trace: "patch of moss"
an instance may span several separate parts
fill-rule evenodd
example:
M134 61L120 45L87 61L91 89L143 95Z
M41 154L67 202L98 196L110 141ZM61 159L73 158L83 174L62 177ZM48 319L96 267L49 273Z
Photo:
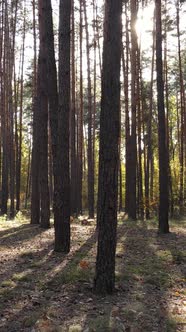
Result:
M68 331L71 332L82 332L83 330L81 326L79 325L72 325L70 326Z
M159 271L159 273L154 273L151 275L147 275L145 278L145 282L155 286L159 288L167 288L171 286L172 284L172 280L171 276L167 273L162 271Z
M43 266L43 262L42 261L38 261L36 262L31 262L29 266L29 268L33 268L31 269L36 268Z
M28 274L22 273L15 273L14 275L13 273L12 280L22 282L29 282L30 280L30 276L26 275Z
M8 280L4 280L1 284L1 287L6 288L4 287L9 288L13 288L17 285L16 284L13 280L9 279Z
M162 260L167 262L168 261L172 261L172 255L170 250L158 250L156 253L156 254L158 257L158 258L162 259Z
M39 318L40 317L40 313L38 313L34 312L34 313L24 318L23 323L25 328L29 328L33 326L34 324L35 326L35 324Z
M182 251L184 252L178 250L174 250L172 254L173 256L173 263L178 264L178 265L186 262L186 252Z
M88 324L90 331L104 332L106 331L111 332L112 330L112 328L110 326L110 318L107 316L99 316L89 321L89 326Z
M166 319L166 323L165 321L166 326L165 329L166 327L166 332L176 332L177 330L177 323L173 318L170 318Z

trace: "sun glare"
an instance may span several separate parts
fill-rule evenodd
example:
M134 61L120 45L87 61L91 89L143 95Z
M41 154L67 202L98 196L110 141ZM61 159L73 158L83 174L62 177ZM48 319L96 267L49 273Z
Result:
M154 4L151 4L146 7L142 9L142 8L139 9L138 14L138 18L136 24L136 30L138 37L139 44L141 45L142 50L148 49L152 44L152 38L153 22Z

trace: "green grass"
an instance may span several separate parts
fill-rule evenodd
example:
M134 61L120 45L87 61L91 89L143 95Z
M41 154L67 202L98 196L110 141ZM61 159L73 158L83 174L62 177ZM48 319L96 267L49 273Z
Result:
M29 276L23 272L21 273L17 273L13 274L12 279L14 281L24 282L28 282L31 281L31 276Z
M1 284L1 287L6 288L12 288L16 286L16 284L13 280L9 279L8 280L4 280Z
M25 328L29 328L33 326L34 324L35 326L35 324L40 317L40 313L35 312L29 316L24 318L23 323Z

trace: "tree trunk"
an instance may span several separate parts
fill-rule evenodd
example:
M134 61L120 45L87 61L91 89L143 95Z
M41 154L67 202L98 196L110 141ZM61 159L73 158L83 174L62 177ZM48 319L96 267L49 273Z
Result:
M137 18L137 5L136 0L131 0L131 6L130 4L131 10L131 127L130 148L130 152L128 152L130 155L130 180L129 203L129 207L128 214L131 219L136 220L136 208L137 210L136 201L136 182L137 162L137 156L136 133L136 111L137 101L136 96L137 90L136 92L137 74L137 51L138 47L137 42L137 35L135 26Z
M168 154L166 140L166 129L165 118L164 95L163 69L162 58L162 33L161 10L161 0L156 0L155 6L156 16L156 60L157 82L157 91L158 113L158 127L159 149L159 233L169 233L168 213L169 209L168 188Z
M66 253L70 252L70 185L69 162L69 133L70 101L70 27L71 5L71 0L60 0L60 10L59 33L59 103L58 126L58 140L57 163L57 187L55 205L54 213L55 223L55 251L62 251Z
M88 91L88 152L88 204L88 208L89 218L94 218L94 170L93 149L93 136L92 132L93 126L93 122L92 101L92 96L91 75L90 60L89 37L88 22L87 15L87 11L86 4L85 0L83 0L84 10L85 22L86 42L87 64L87 69Z
M36 93L37 85L37 58L36 35L36 15L35 0L33 0L32 6L33 12L33 41L34 57L34 61L33 84L32 98L33 120L33 138L32 149L31 172L31 224L39 224L40 220L40 204L39 183L39 179L38 168L40 155L39 152L39 146L38 129L37 127L39 123L38 114L38 110Z
M71 100L70 121L70 169L71 173L70 175L70 179L71 187L70 185L71 206L71 212L72 216L73 214L77 215L77 176L76 149L76 124L75 120L76 110L75 86L75 78L76 80L75 73L75 36L74 15L74 0L71 0L72 4L71 17L71 28L72 32L71 33L72 36L71 41Z
M83 54L82 45L83 39L83 28L82 7L82 0L79 0L80 8L80 18L79 39L79 43L80 71L80 84L79 82L80 88L79 95L80 101L78 117L78 168L78 213L82 214L82 190L83 170L83 69L82 71L83 63Z
M122 26L121 22L122 4L122 0L106 0L105 7L104 41L103 52L102 88L100 127L100 141L99 164L99 196L100 212L98 216L99 220L98 241L98 248L96 264L96 272L94 288L97 293L112 293L114 289L115 277L115 259L116 241L117 219L118 180L119 154L119 148L118 146L120 134L120 66L121 58Z
M155 23L154 25L153 32L152 39L153 37L152 53L151 72L150 94L149 116L148 118L147 137L147 156L145 184L145 199L146 203L145 205L146 209L145 214L146 212L146 219L148 220L150 217L150 197L149 193L150 187L150 164L152 160L152 120L153 100L153 88L154 72L154 68L155 48ZM155 20L155 15L154 17L154 22Z

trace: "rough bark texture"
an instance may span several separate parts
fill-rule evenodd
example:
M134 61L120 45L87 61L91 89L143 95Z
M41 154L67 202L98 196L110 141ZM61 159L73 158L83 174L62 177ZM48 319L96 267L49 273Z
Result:
M121 37L122 27L121 22L122 0L107 0L105 4L104 42L103 51L102 91L100 129L100 141L99 164L99 201L100 209L98 217L99 230L98 237L98 247L96 267L96 272L94 288L97 293L112 293L114 289L115 277L115 259L116 241L117 219L117 206L118 184L119 149L118 145L120 132L120 72L121 50Z
M78 188L78 213L82 214L82 188L83 168L83 69L82 71L83 63L83 52L82 48L83 30L82 6L82 0L79 0L80 19L79 36L79 48L80 68L80 87L79 96L80 102L78 116L78 153L77 157L78 165L78 180L77 178L78 184L77 183Z
M39 177L38 168L40 156L39 150L39 146L38 125L39 121L38 120L38 106L37 97L34 98L33 111L33 136L32 157L32 175L31 180L32 184L31 199L31 224L39 224L40 220L40 204L39 185Z
M53 165L54 187L54 195L56 192L56 174L57 152L57 141L58 119L58 97L57 78L57 74L55 57L54 42L53 22L52 13L51 0L45 0L45 9L46 7L45 16L45 23L44 21L45 26L47 51L46 55L47 67L47 75L48 91L47 96L48 94L49 110L49 118L51 138L51 142L52 158Z
M57 163L57 191L56 191L54 215L55 221L55 251L61 251L68 253L70 249L70 187L69 164L69 127L70 105L70 24L71 2L70 0L60 0L60 12L59 35L59 103L58 126L58 140Z
M33 219L31 223L38 223L40 217L41 227L46 228L50 227L50 200L49 196L48 173L48 93L47 70L47 59L46 26L45 22L46 14L46 2L42 0L39 0L38 4L39 14L39 22L40 44L38 64L37 83L37 96L35 110L34 126L35 126L33 134L35 134L35 138L33 138L33 146L34 152L33 150L32 176L33 190L32 199L32 220L35 216L35 222ZM41 211L39 208L39 201L38 190L40 194L40 199ZM34 140L37 141L37 146L34 142ZM36 211L34 211L34 203L35 205ZM39 178L37 177L39 172Z
M86 2L87 1L83 0L84 11L85 21L86 44L87 62L87 79L88 87L87 85L88 91L88 142L87 153L88 161L87 159L88 165L88 208L89 218L94 218L94 170L93 149L93 120L92 99L92 90L91 77L90 56L90 46L88 21L87 14Z
M159 147L159 233L169 233L168 214L169 209L168 188L168 154L166 140L166 129L165 118L164 95L164 88L163 75L162 52L162 32L161 11L161 0L156 0L156 59L157 81L157 87L158 109L158 125Z
M20 199L21 181L21 175L22 155L22 131L23 123L22 125L23 119L23 97L24 73L24 67L25 47L25 39L26 29L26 25L25 8L24 11L24 16L23 29L22 52L21 71L21 77L20 96L20 102L19 129L18 151L16 170L16 211L19 211L20 209Z
M76 100L75 96L76 92L75 79L76 81L75 64L75 35L74 14L74 0L72 0L72 5L71 26L71 31L72 29L71 37L72 35L71 42L71 99L70 120L70 172L71 170L70 178L70 182L71 188L70 186L71 206L71 214L73 215L77 215L77 172L76 139Z
M128 213L129 209L129 201L130 181L130 163L129 165L130 160L129 156L130 148L130 130L129 109L129 81L128 77L129 69L129 42L128 23L127 8L127 4L125 4L125 9L126 23L125 28L126 32L126 45L125 54L123 49L122 56L123 68L124 86L124 90L125 110L125 160L126 158L125 167L125 189L126 187L125 194L125 212Z
M180 23L179 2L177 2L177 13L176 17L177 25L178 48L179 71L180 94L180 106L181 110L180 119L181 126L180 135L180 164L180 182L179 197L179 201L180 215L183 215L184 211L184 171L185 173L184 166L184 151L184 141L186 133L186 129L185 118L185 93L184 86L183 73L182 62L181 51L180 30Z
M39 173L40 181L40 189L41 211L41 227L48 228L50 224L50 201L49 196L48 173L48 96L47 73L47 54L46 33L45 18L46 12L45 1L39 0L39 22L40 42L40 46L38 68L38 75L37 88L39 112L39 130L40 152L40 169Z
M136 92L137 85L136 87L137 79L137 51L138 47L137 42L137 35L135 26L137 18L137 5L136 0L131 0L130 6L131 12L131 133L129 151L128 149L129 157L129 164L130 180L129 200L128 214L131 219L136 220L136 183L137 161L137 155L136 134L136 114L137 100L136 96L137 90Z
M148 122L147 137L147 160L146 167L145 186L145 201L146 199L145 209L146 219L150 219L150 165L152 158L152 120L153 100L153 86L154 72L154 68L155 48L155 24L154 22L153 35L153 39L152 54L151 73L150 93L150 97L149 114Z

